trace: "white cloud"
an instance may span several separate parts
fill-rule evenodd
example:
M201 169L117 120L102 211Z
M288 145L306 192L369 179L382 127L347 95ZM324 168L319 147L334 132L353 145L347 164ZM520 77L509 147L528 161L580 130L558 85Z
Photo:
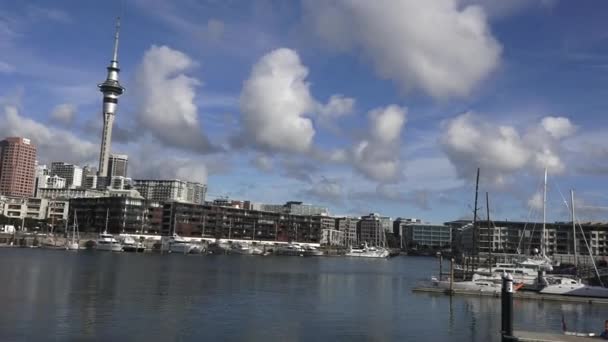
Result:
M506 125L498 126L489 122L485 122L471 113L466 113L442 123L442 135L440 139L441 146L460 176L465 179L473 179L477 166L483 170L483 177L498 185L505 185L508 175L528 167L539 169L548 168L550 172L557 173L564 171L564 166L561 155L561 139L572 133L568 119L547 117L541 120L539 124L527 130L522 135L515 127Z
M552 8L558 0L507 0L509 1L501 0L459 0L459 2L462 6L475 5L481 6L487 14L489 16L495 18L501 18L509 16L529 8Z
M535 210L539 210L543 208L543 197L541 193L536 191L528 201L528 206L531 208Z
M361 51L373 64L380 77L393 80L404 89L420 89L436 98L444 98L452 96L465 96L492 71L498 66L501 52L501 46L492 35L483 10L480 6L464 6L460 9L456 0L437 0L433 1L401 0L354 1L348 0L326 1L322 0L310 0L305 2L305 9L312 26L319 37L332 48L343 51L352 51L357 54Z
M0 118L0 137L13 136L17 136L31 139L33 143L37 146L37 155L41 163L48 163L54 161L64 161L82 164L96 159L98 154L98 145L79 138L67 130L51 128L33 120L20 115L16 107L10 106L6 106Z
M72 123L75 117L76 113L76 106L72 104L60 104L54 108L51 114L51 118L63 124L68 125Z
M555 117L549 116L542 119L541 124L544 129L555 138L559 139L570 136L576 131L576 127L572 124L568 118L562 117Z
M148 179L177 179L196 182L207 183L208 171L207 163L197 155L178 153L168 153L163 146L153 142L143 142L130 152L130 168L133 178ZM159 154L164 157L158 158Z
M197 106L195 102L196 88L201 83L198 79L186 75L185 72L197 65L188 55L165 46L152 45L145 53L136 73L135 82L135 90L139 102L138 111L138 118L141 125L146 128L157 138L162 142L174 147L189 149L198 152L208 152L213 149L208 140L201 130Z
M308 195L325 202L330 201L339 201L343 199L344 195L344 190L342 185L338 180L334 179L322 178L321 180L313 184L311 188L306 191Z
M357 143L352 151L352 161L355 167L364 175L371 179L382 182L389 182L398 180L401 176L400 169L399 149L401 132L406 120L407 109L393 105L375 109L367 113L371 124L369 135L367 138Z
M309 91L309 85L306 79L309 71L301 62L299 57L295 51L285 48L281 48L264 55L253 67L250 76L244 83L240 99L240 105L242 116L242 122L247 141L253 142L257 147L264 149L288 152L307 152L312 146L315 130L311 119L305 116L315 109L315 102Z
M339 94L331 96L327 104L323 105L320 105L318 111L321 116L326 117L340 117L346 115L351 114L354 108L356 100Z

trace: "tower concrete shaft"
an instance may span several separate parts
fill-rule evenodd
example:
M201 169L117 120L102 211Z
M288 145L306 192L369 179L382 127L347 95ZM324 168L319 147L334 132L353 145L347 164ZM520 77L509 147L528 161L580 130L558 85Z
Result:
M110 64L107 68L107 77L105 81L97 86L103 94L103 128L101 140L99 165L98 172L98 177L108 177L108 165L111 149L112 129L117 107L118 99L121 96L125 89L120 85L119 80L118 51L120 22L120 18L117 18L113 54Z

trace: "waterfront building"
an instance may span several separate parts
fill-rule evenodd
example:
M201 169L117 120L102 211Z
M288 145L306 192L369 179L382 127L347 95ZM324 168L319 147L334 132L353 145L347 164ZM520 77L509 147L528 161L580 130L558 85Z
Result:
M358 218L346 217L340 217L336 219L336 226L338 230L345 233L345 244L348 246L354 246L358 244L357 237L357 227L359 220Z
M321 236L321 225L328 222L323 223L320 216L309 216L245 209L209 204L204 205L178 202L169 202L164 204L162 235L169 236L176 232L181 236L190 237L223 238L290 242L288 241L309 242L319 243Z
M44 199L44 198L5 198L0 203L1 208L0 213L1 214L10 218L16 218L18 219L27 218L39 220L49 220L52 222L58 222L67 218L68 206L68 202L66 201Z
M346 246L345 232L334 229L321 229L321 238L320 243L321 245L336 246Z
M91 189L82 189L84 188L76 189L64 188L60 189L54 188L39 188L38 191L38 195L37 197L49 199L63 199L80 198L101 197L106 196L107 192L99 190Z
M128 155L124 154L111 154L109 160L109 177L120 177L127 178L128 162Z
M141 196L135 197L114 195L116 196L92 198L75 198L70 200L70 206L69 215L71 221L76 212L81 232L85 232L98 233L104 231L107 226L107 231L112 234L152 234L156 235L160 234L162 218L162 205L158 202L145 200Z
M4 140L0 141L0 195L12 197L29 197L33 196L35 192L36 160L36 148L29 139L18 137L9 137Z
M386 244L386 233L392 234L392 221L390 217L384 217L372 212L371 214L360 218L358 229L358 239L359 243L366 243L373 246L382 246Z
M451 248L452 242L452 230L450 226L433 224L419 223L410 223L406 224L401 227L400 235L404 249L405 248L438 249L447 248Z
M102 112L103 118L103 127L101 139L98 175L101 179L98 179L98 186L106 186L108 181L112 175L109 171L109 166L111 147L112 132L117 106L118 100L124 91L124 89L119 82L119 74L120 70L118 60L119 32L121 22L117 19L114 41L113 55L110 64L107 68L107 76L105 81L98 85L99 89L103 94L103 108ZM125 177L126 175L126 166L125 168Z
M290 201L283 204L255 204L254 207L257 210L273 212L293 214L296 215L329 215L329 211L327 208L304 203L297 201Z
M515 253L519 251L526 254L535 249L540 250L542 223L536 222L506 221L493 221L489 229L486 222L478 222L477 225L479 241L478 246L480 253L494 252ZM551 255L570 255L574 253L574 246L575 242L579 254L588 254L585 239L589 243L593 256L608 255L608 223L590 222L580 223L584 233L584 238L578 226L575 240L571 222L555 222L546 224L546 254ZM454 248L465 253L473 253L473 230L471 221L462 220L445 223L454 228Z
M132 187L138 191L145 198L149 200L163 202L175 201L187 203L202 204L204 203L207 189L206 185L201 183L184 181L175 179L173 180L160 180L136 179L132 181Z
M422 223L421 219L411 218L404 218L398 217L393 223L393 235L399 240L399 244L401 249L407 249L406 234L406 226L412 224L418 223Z
M83 169L76 165L63 162L52 162L51 165L50 176L57 176L65 179L65 187L73 189L79 188L82 186L83 174Z
M213 200L212 204L217 206L221 206L232 207L242 209L253 209L252 207L252 203L249 201L235 200L231 200L227 198L220 198Z

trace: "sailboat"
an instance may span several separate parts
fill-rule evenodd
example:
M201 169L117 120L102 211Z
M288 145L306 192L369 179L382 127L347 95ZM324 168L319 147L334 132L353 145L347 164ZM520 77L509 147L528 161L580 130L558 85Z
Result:
M72 229L71 239L68 232L68 238L66 241L66 250L79 250L79 243L78 228L77 215L77 211L75 211L74 214L74 219Z
M552 261L546 254L546 208L547 186L547 168L544 172L543 199L543 219L540 250L537 255L530 257L526 257L517 261L506 263L497 263L489 267L481 267L476 269L473 280L491 278L500 283L503 272L511 273L516 283L521 283L527 285L537 285L539 271L553 271L553 266Z
M106 213L105 230L100 234L96 244L96 249L101 251L105 251L122 252L122 246L120 242L115 239L113 235L107 232L108 225L109 209L107 209Z
M584 284L580 279L574 279L569 277L559 276L545 276L542 280L542 284L545 287L540 290L540 293L549 294L556 294L570 296L593 297L608 298L608 288L601 286L592 286ZM574 208L574 191L571 189L571 212L574 235L574 246L575 260L577 259L576 242L576 222ZM597 273L597 268L592 254L587 243L586 243L593 265ZM584 239L584 233L581 226L581 231Z

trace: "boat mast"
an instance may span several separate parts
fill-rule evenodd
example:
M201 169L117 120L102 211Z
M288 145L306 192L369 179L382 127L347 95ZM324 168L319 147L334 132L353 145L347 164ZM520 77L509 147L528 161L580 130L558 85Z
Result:
M546 257L546 224L546 208L547 186L547 168L545 168L544 171L544 176L543 197L543 223L542 227L541 246L541 253L543 257Z
M473 228L472 226L473 232L473 254L478 257L478 239L477 222L477 216L478 192L479 182L480 170L478 167L477 169L476 184L475 191L474 212L473 223L472 221Z
M109 208L106 209L106 214L105 227L104 234L107 234L108 224L109 212Z
M490 273L492 273L492 258L493 238L493 229L489 228L491 227L490 217L489 204L489 196L487 191L486 194L486 200L487 222L487 231L489 250L488 264Z
M575 267L578 267L577 245L576 234L576 230L574 200L574 191L575 190L571 189L571 216L572 220L573 238L573 243L574 263Z

